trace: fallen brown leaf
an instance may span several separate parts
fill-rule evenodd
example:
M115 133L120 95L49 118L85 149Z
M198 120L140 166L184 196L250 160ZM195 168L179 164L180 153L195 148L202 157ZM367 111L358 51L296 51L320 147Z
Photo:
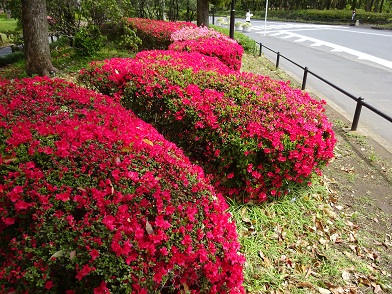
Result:
M357 243L358 242L356 237L356 233L354 232L350 232L349 235L349 242L353 243Z
M348 281L350 281L351 277L350 273L347 271L343 270L342 272L342 276L343 280L347 282Z
M9 164L10 163L18 160L18 158L13 156L5 156L3 157L3 161L5 164Z
M146 227L146 232L150 235L154 233L154 231L151 224L150 224L148 220L146 220L146 224L145 229Z
M307 282L300 282L296 284L296 287L299 288L306 288L313 289L314 287L311 283Z
M262 259L266 266L270 267L271 265L271 261L266 257L262 251L261 249L259 252L259 253L260 258Z
M146 139L146 138L142 140L143 142L151 146L155 145L153 143L153 142L148 139Z
M242 217L242 221L247 225L251 226L252 224L251 220L250 219L246 217Z
M354 245L349 245L350 249L358 256L361 256L361 251L359 247Z
M379 287L381 286L375 283L371 283L372 287L373 287L373 291L375 294L379 293L383 293L383 291L381 287Z

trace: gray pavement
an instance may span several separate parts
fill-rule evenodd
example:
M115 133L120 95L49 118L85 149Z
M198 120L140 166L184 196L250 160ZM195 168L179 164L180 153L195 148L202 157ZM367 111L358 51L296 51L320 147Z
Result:
M11 47L9 46L2 46L4 47L0 47L0 56L5 56L12 53Z

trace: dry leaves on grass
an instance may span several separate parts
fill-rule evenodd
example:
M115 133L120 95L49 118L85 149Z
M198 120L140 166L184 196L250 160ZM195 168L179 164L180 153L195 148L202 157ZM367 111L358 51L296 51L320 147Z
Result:
M383 293L381 285L377 281L377 275L389 276L386 272L376 266L380 255L375 249L365 248L358 243L358 226L340 214L344 207L338 205L332 192L327 198L316 194L307 195L305 201L314 201L319 204L312 209L303 211L303 215L308 217L302 228L296 228L291 226L292 221L279 218L276 212L268 210L264 211L266 217L272 219L270 223L260 224L261 220L248 214L249 207L243 207L240 212L241 224L239 234L241 238L255 238L264 243L264 247L258 250L257 272L254 277L266 275L279 275L283 283L271 283L263 286L267 293L290 293L295 289L305 289L309 293L330 293L334 294L353 293L361 293L362 288L372 289L372 293ZM335 260L345 257L347 264L351 261L365 264L370 274L365 274L354 266L348 267L336 268L340 275L332 278L324 272L325 263L334 266ZM275 220L282 219L280 223Z

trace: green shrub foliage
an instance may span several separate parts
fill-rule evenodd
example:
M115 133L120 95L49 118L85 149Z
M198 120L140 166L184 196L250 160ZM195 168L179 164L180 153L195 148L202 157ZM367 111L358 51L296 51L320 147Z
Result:
M89 25L89 26L81 28L80 30L76 32L73 41L73 46L77 55L82 56L94 56L103 46L106 38L102 35L98 27L93 25Z

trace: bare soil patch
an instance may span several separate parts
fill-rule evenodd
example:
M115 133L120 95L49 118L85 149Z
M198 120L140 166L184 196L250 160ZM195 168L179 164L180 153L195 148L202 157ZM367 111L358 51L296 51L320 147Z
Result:
M343 213L349 215L367 241L366 247L372 248L380 254L376 261L392 273L392 159L392 155L370 137L367 137L343 130L349 125L337 112L327 106L327 115L330 120L334 122L334 129L337 140L337 144L335 148L335 159L324 170L324 174L328 181L331 192L337 194L339 198L339 202L344 206Z

